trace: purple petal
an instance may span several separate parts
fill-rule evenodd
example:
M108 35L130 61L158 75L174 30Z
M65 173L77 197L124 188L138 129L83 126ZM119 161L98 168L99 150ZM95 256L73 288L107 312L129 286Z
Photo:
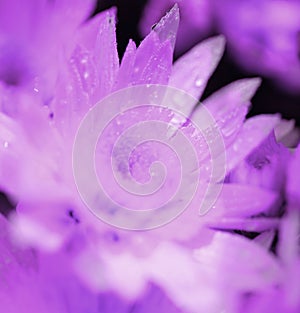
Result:
M217 279L221 282L224 281L231 285L245 290L254 289L260 290L268 286L274 285L281 279L281 272L280 267L275 257L260 246L253 242L243 237L222 232L218 232L214 237L212 244L197 251L196 257L201 266L206 266L216 273L220 273Z
M115 88L115 90L121 89L131 85L131 75L132 75L135 63L136 47L136 43L135 45L134 41L130 40L128 44L123 57L121 63L119 71Z
M115 16L116 15L116 11L115 7L110 9L99 13L95 16L83 23L80 28L76 31L74 41L74 46L78 45L82 46L86 49L91 53L94 54L95 50L95 47L100 28L107 18L107 15L111 15Z
M300 175L299 177L300 169L300 144L295 151L294 154L291 159L290 163L288 167L288 177L286 189L288 204L291 208L300 210L300 188L299 190L300 182Z
M186 1L166 0L148 0L140 22L140 30L142 35L146 35L149 31L151 27L170 7L176 3L178 4L180 11L180 22L176 44L176 49L175 47L176 54L184 52L191 47L207 36L212 25L212 13L210 0L190 0Z
M224 87L218 91L208 98L204 100L204 104L209 110L215 118L221 117L223 112L229 111L233 109L237 106L241 106L244 105L249 106L249 102L256 92L259 87L261 83L261 78L251 78L249 79L242 79L234 82Z
M153 251L152 255L148 258L147 262L149 274L149 279L153 281L163 289L168 297L170 297L177 306L183 312L219 312L226 301L222 295L221 291L223 286L215 281L215 276L209 268L200 265L197 259L195 249L192 254L191 251L182 246L169 242L163 242ZM172 256L173 261L170 262L169 256ZM198 297L199 293L202 293L203 297Z
M204 107L209 111L216 122L223 136L225 146L228 146L234 140L241 129L246 115L249 109L251 99L262 81L258 78L254 78L252 79L245 79L234 82L223 88L215 93L203 102ZM192 114L192 119L200 123L202 118L201 111L201 106Z
M294 130L295 126L295 120L286 120L282 119L275 129L275 135L278 142L280 142Z
M259 147L274 130L275 126L280 122L280 117L277 115L261 115L254 117L247 120L242 127L241 130L233 144L229 146L226 152L227 166L227 174L233 169L244 159L256 148Z
M299 211L291 211L285 215L281 221L281 223L279 231L279 235L278 254L282 261L286 266L290 266L294 264L298 261L299 257L299 250L298 246L299 236L300 218Z
M179 21L179 11L178 6L176 3L172 8L155 26L153 30L158 36L161 42L169 41L171 43L172 49L174 49L178 27Z
M255 236L254 242L258 243L260 245L266 249L266 250L270 250L275 237L276 233L274 230L270 230L262 233L256 237Z
M288 149L282 145L277 143L273 131L259 146L252 151L250 155L237 166L234 171L230 173L229 178L230 182L240 183L249 185L253 185L273 190L279 192L283 191L285 180L286 164L288 163L290 156Z
M99 29L98 35L95 48L95 58L96 68L99 74L99 89L98 93L100 98L98 100L108 94L112 89L116 81L118 71L119 67L119 61L116 42L115 23L115 10L110 10L105 12L105 19L101 23Z
M261 232L266 231L272 229L277 229L279 225L280 221L279 219L275 218L264 218L258 217L260 218L221 218L214 221L209 222L208 225L212 228L227 230L242 230L250 232Z
M95 7L96 3L96 0L61 0L59 1L54 1L51 4L56 12L60 17L61 18L68 22L69 26L73 24L75 26L74 28L78 26L88 18L93 11Z
M170 80L169 85L183 90L192 96L196 99L200 98L206 86L208 80L219 62L224 50L225 40L223 36L218 36L202 42L189 51L181 57L174 63ZM192 108L182 108L182 112L188 115L191 113Z
M207 215L207 217L211 216L238 217L247 217L257 215L261 213L267 213L272 207L280 205L279 199L279 195L273 192L250 186L233 184L223 184L220 195L211 210Z
M167 84L171 73L173 54L173 47L176 36L176 33L178 25L178 10L177 6L174 6L169 13L166 14L147 37L142 42L136 52L136 57L131 79L133 84L145 84L149 83L162 84Z
M172 66L172 56L173 52L169 41L164 41L153 53L147 61L147 63L142 66L139 65L140 57L142 52L138 48L136 56L135 68L134 71L138 69L138 75L133 74L133 84L139 83L140 84L167 84L169 79L170 73Z
M244 66L250 73L262 73L264 76L276 79L280 88L284 87L293 92L298 93L300 85L300 72L299 59L297 53L299 50L299 45L297 38L300 26L299 17L300 6L298 1L271 1L267 0L263 1L253 0L246 1L232 0L227 1L213 1L214 14L218 24L219 28L226 37L231 48L232 55L239 64Z

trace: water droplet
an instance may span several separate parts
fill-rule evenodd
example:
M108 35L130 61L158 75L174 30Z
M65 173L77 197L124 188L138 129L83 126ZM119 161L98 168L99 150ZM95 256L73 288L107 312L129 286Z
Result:
M236 153L239 149L239 146L236 142L234 145L233 143L233 149Z
M80 62L82 63L80 64L86 64L88 60L86 56L82 58Z
M203 83L203 80L201 79L196 79L195 84L196 87L201 87Z

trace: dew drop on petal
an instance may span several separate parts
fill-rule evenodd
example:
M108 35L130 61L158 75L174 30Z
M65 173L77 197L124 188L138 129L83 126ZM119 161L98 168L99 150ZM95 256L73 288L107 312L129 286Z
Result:
M203 80L199 79L196 79L195 84L196 87L201 87L203 84Z

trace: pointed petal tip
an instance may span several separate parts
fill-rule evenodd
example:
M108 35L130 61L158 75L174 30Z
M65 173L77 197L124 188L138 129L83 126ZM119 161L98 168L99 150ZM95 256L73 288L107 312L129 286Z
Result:
M116 20L117 12L117 7L112 7L106 10L105 11L105 15L107 19L107 20L111 20L112 19L115 24Z
M206 48L204 49L209 49L209 52L212 57L212 69L214 70L215 68L218 64L223 54L225 49L226 41L225 36L221 35L211 37L199 43L195 48L198 47L198 49L203 49L204 46Z
M134 40L130 38L127 45L126 49L130 49L131 48L136 49L136 44Z
M179 7L177 3L175 3L173 7L172 7L170 11L172 11L176 12L176 13L178 16L179 18Z
M200 42L178 59L173 66L173 72L170 81L171 85L180 89L183 89L197 99L201 97L207 83L217 66L224 52L226 40L223 35L213 36Z
M237 81L236 89L238 89L242 96L242 100L245 102L250 101L251 99L255 94L257 90L260 86L262 81L262 79L258 77L254 77L256 78L250 78L242 79Z
M155 26L153 30L160 31L161 28L165 26L167 21L177 24L179 23L179 17L180 19L179 12L179 8L177 4L175 4L170 10L166 12L166 13L159 21Z
M173 48L174 48L176 39L177 32L179 24L179 9L177 4L175 4L160 20L153 29L153 31L157 33L159 37L162 42L169 40Z
M245 89L247 89L247 92L249 100L253 97L257 90L260 86L262 82L262 79L259 77L254 77L256 78L251 78L247 79L247 83L246 84Z
M112 6L112 7L106 10L108 14L115 15L117 14L117 7L116 6Z
M258 86L260 86L262 82L262 78L258 77L252 77L254 78L249 78L249 80L251 80L253 85L257 86L256 87L256 89L260 87Z
M175 3L171 9L166 13L166 16L171 15L172 15L177 19L179 19L179 7L177 3Z
M221 35L217 35L219 36L212 37L208 39L207 38L207 42L211 47L213 51L214 55L216 55L219 63L219 61L224 52L226 43L226 39L225 36Z
M217 46L221 48L225 48L226 42L226 37L223 35L222 34L212 37L209 39L207 40L210 40Z

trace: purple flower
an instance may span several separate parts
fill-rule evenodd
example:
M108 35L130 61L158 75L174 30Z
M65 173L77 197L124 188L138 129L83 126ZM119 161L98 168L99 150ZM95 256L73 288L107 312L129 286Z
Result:
M294 92L298 92L300 85L299 38L299 13L300 7L298 1L272 1L268 0L260 1L255 0L247 1L232 1L221 2L215 1L214 7L217 21L221 32L225 35L234 58L250 72L254 73L263 74L276 80L280 85Z
M175 7L154 29L136 50L134 42L130 42L119 67L115 39L114 14L113 10L102 13L80 29L77 35L77 42L70 58L66 58L59 76L53 99L46 107L42 106L41 100L30 93L25 93L22 89L11 95L18 106L18 112L12 117L1 114L3 143L1 156L3 169L1 173L8 173L14 168L14 176L2 175L0 182L3 190L14 196L19 203L17 209L22 220L22 214L31 216L33 220L23 220L25 229L32 229L36 222L47 229L46 235L49 239L49 232L54 233L53 246L63 243L57 239L57 233L68 234L62 221L73 210L78 220L90 219L77 194L72 175L71 154L75 134L81 119L94 102L115 90L124 87L146 83L167 84L184 90L196 98L200 97L211 74L220 59L224 45L223 37L210 39L198 45L172 65L172 55L178 22L178 11ZM249 107L250 100L259 84L259 79L238 81L224 88L204 101L203 105L211 112L217 122L222 133L227 153L227 174L231 171L270 135L281 118L274 116L258 117L243 123ZM248 186L225 184L213 211L205 219L213 220L217 226L220 219L228 217L239 218L261 213L279 203L276 194ZM196 234L199 221L194 217L198 209L197 198L202 197L201 188L195 198L190 211L183 214L182 218L157 232L167 233L170 237L188 238ZM183 104L179 108L186 116L191 115L192 120L201 122L201 106L192 111L195 103ZM178 233L174 230L186 219L187 228ZM252 193L257 195L257 202L250 201ZM38 240L39 236L29 235L33 240ZM186 133L191 129L186 125ZM137 169L142 165L136 162ZM244 204L239 200L244 197ZM202 166L207 166L205 161Z
M4 220L3 254L10 254L14 266L3 268L8 281L23 281L20 285L12 284L10 292L0 287L6 307L10 307L12 299L16 299L12 311L22 311L27 300L32 311L90 312L145 312L161 310L161 312L216 312L224 310L235 311L243 293L265 291L281 282L282 270L278 261L268 250L269 235L280 223L276 215L281 205L285 173L281 163L289 158L288 150L275 142L274 129L283 123L278 115L267 115L246 119L251 99L260 83L260 79L246 79L235 82L223 88L197 106L210 76L219 62L224 49L224 37L211 38L197 45L173 64L172 59L179 19L178 9L176 5L154 28L138 47L130 41L120 64L116 47L115 26L115 10L111 9L96 16L80 27L69 44L62 41L56 52L66 49L70 52L62 55L51 97L47 102L34 90L19 84L12 90L7 81L1 87L0 137L0 188L17 202L16 211L10 217L10 225ZM76 133L82 120L96 103L125 88L140 85L151 86L159 84L177 88L192 96L193 101L174 101L167 107L162 108L159 114L154 110L135 111L127 120L125 113L108 125L99 151L112 151L110 162L100 164L100 172L107 174L110 166L116 164L117 174L126 179L128 167L131 175L139 181L147 182L149 168L158 156L171 163L175 160L164 146L144 145L128 157L127 150L135 136L131 137L115 150L111 150L117 134L136 121L153 119L162 116L171 128L170 143L176 131L183 131L194 145L203 177L195 176L200 185L186 211L169 225L146 232L131 232L110 227L92 215L80 199L73 176L72 163L72 151ZM199 204L204 196L203 191L213 166L207 157L216 140L213 129L219 130L226 153L225 181L212 209L199 218ZM213 128L206 128L209 144L205 143L193 123L208 125L203 118L203 111L210 113L214 121ZM233 229L263 233L255 241L233 234ZM172 188L178 167L171 166L171 181L165 190ZM213 162L222 156L222 149L216 149ZM84 186L88 191L93 189L92 182L86 179ZM28 249L18 260L20 245ZM218 177L213 185L221 187L222 179ZM172 110L179 110L186 118L173 114ZM143 209L151 200L138 202ZM26 289L24 302L19 294ZM243 174L250 178L249 183L242 179ZM75 6L75 12L81 12L81 6ZM100 205L106 206L106 202L100 197ZM182 202L178 201L171 205L180 206ZM114 190L108 190L114 195L119 194ZM147 132L156 133L154 127ZM112 178L105 175L105 182ZM230 231L221 232L211 228ZM29 263L22 265L28 257ZM101 111L105 116L107 108Z

